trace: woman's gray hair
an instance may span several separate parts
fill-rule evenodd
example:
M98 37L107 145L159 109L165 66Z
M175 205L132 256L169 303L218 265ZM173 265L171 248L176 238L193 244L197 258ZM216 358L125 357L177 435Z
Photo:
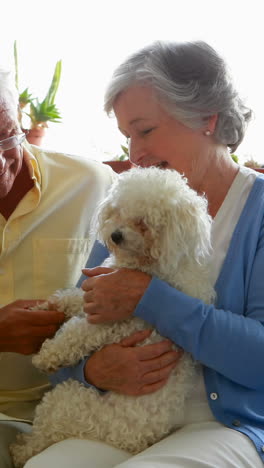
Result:
M8 71L1 69L0 70L0 108L1 108L4 101L7 101L11 108L14 112L15 117L17 117L18 111L18 92L15 85L15 81L12 73Z
M122 91L134 85L151 86L156 93L164 108L175 118L191 128L197 128L204 127L209 118L213 115L218 114L218 118L214 135L219 142L229 147L232 152L237 148L243 139L247 124L251 118L253 112L246 107L235 88L225 61L213 48L203 41L187 42L181 43L157 41L132 55L116 69L105 94L105 110L108 114L112 111L115 100Z

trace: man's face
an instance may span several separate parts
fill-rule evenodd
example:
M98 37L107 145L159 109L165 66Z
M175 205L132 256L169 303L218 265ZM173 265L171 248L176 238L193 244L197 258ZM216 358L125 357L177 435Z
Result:
M21 169L23 158L23 152L20 145L12 149L4 150L0 147L0 199L5 198L12 188L15 180ZM21 133L17 119L13 109L6 99L0 101L0 142L5 139Z

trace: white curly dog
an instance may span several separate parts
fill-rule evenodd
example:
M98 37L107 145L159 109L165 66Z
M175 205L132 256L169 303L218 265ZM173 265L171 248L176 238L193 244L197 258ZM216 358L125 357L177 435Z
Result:
M214 291L210 283L209 272L211 219L207 212L207 201L187 185L187 180L175 171L155 168L135 168L120 175L106 199L99 208L98 235L112 253L103 265L138 269L158 277L178 289L207 303L214 301ZM52 444L67 438L76 438L100 440L135 454L161 439L183 423L185 400L196 381L197 364L186 351L163 388L149 395L135 397L122 395L109 391L103 394L91 387L87 388L72 379L65 381L46 394L36 410L32 433L18 436L18 440L10 447L15 466L20 467L31 457ZM33 358L33 364L44 372L52 372L63 366L71 366L86 356L108 344L116 342L138 330L150 328L149 324L138 318L132 318L120 322L95 325L89 324L82 310L82 290L74 288L55 292L47 301L71 318L62 326L53 339L46 339L39 353ZM163 339L154 329L151 336L141 344L159 341Z

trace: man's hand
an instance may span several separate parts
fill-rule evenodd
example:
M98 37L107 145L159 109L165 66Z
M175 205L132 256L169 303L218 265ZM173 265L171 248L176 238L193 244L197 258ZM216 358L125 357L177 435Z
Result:
M123 320L129 317L132 313L143 295L151 280L149 275L140 271L123 268L117 270L101 267L90 269L84 269L82 272L90 278L83 281L82 288L85 292L84 297L84 310L88 315L88 321L92 324L96 324L111 321Z
M0 309L0 352L14 352L27 355L37 352L45 339L48 337L52 337L65 319L64 313L56 311L39 310L33 311L29 309L44 301L30 300L18 300Z
M173 369L177 364L184 351L176 351L172 349L172 342L168 340L164 340L158 343L142 346L134 346L138 343L144 340L151 334L151 330L143 330L132 335L124 339L118 344L107 345L99 351L95 352L85 365L84 373L87 381L98 388L105 390L111 390L118 393L136 396L148 394L156 391L165 385Z

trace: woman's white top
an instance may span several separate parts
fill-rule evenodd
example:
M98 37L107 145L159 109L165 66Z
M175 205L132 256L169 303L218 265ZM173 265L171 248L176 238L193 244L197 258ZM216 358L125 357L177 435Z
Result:
M214 284L219 276L234 230L245 204L254 182L257 175L256 172L244 166L240 166L239 171L234 180L229 190L225 199L213 220L211 240L212 244L211 277ZM186 405L185 418L184 424L188 424L203 421L216 420L209 406L207 399L202 369L200 369L195 387L189 397Z

